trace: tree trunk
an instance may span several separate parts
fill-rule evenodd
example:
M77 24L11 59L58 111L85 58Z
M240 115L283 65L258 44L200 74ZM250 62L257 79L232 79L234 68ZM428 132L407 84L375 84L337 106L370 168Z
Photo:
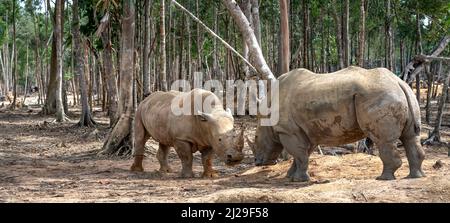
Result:
M57 53L59 47L60 55L62 55L62 46L58 46L57 42L60 41L62 45L63 24L64 3L62 1L60 4L61 9L55 8L55 13L53 13L52 18L53 29L54 29L52 36L52 45L50 65L50 71L49 78L47 83L47 93L46 100L43 112L48 115L54 114L59 112L58 107L59 100L63 101L62 84L62 67L57 67L58 65L62 66L63 63L60 60ZM57 10L60 11L61 18L57 18ZM50 9L50 4L48 0L47 4L47 8ZM61 119L61 113L56 115ZM61 92L61 96L58 96L59 92ZM61 74L61 78L57 77ZM61 87L61 89L57 88Z
M320 72L322 73L326 73L326 66L325 62L327 59L326 55L325 40L326 39L325 30L324 26L325 26L324 22L325 10L325 6L322 6L320 9L320 18L319 20L320 24L321 42L321 48L320 67Z
M183 73L183 63L184 41L184 37L183 30L185 30L185 18L182 14L181 17L181 28L179 40L179 46L178 67L178 76L174 79L179 80L180 80L184 79L182 75Z
M241 8L249 23L251 28L253 28L253 21L251 11L251 7L250 0L243 0ZM243 52L243 57L247 60L249 60L249 50L247 45L245 39L242 40ZM249 67L245 64L242 65L243 72L245 77L248 77L249 75Z
M24 93L22 103L23 106L25 106L26 97L27 97L28 82L29 66L29 46L27 42L26 55L26 61L25 76Z
M325 73L331 72L331 63L329 61L331 57L330 46L330 27L331 26L327 25L326 40L326 51L325 68ZM327 11L326 15L328 19L330 17L329 12L330 11L326 10Z
M125 0L123 3L122 29L121 40L120 67L120 79L119 118L103 147L102 155L110 155L114 154L119 155L127 155L131 153L133 147L132 138L133 138L132 131L132 124L134 112L133 103L134 61L134 45L135 23L135 11L134 0Z
M446 79L444 81L444 85L442 91L441 97L439 101L438 110L438 112L435 123L434 128L429 137L424 143L425 144L429 144L435 142L441 142L440 133L440 128L442 124L443 113L444 111L446 101L448 96L448 92L450 79L450 72L448 72L447 75Z
M401 73L403 73L405 68L405 51L404 40L402 39L400 39L400 63Z
M345 0L344 14L343 25L343 37L342 37L344 41L343 45L344 53L344 63L345 67L348 67L350 65L351 61L351 46L350 42L349 25L349 0Z
M442 63L444 62L440 61L436 72L437 74L435 87L433 88L435 88L433 92L432 98L435 99L437 95L438 87L440 85L438 85L442 70Z
M169 90L168 89L167 83L166 64L166 42L165 23L165 0L161 0L160 17L160 68L160 81L161 87L160 85L160 90L165 91Z
M260 46L261 47L262 47L261 42L261 25L259 11L259 0L251 0L251 11L252 15L254 32L257 40Z
M308 0L304 0L302 1L303 17L303 47L302 45L303 50L302 55L303 53L303 66L308 69L310 69L310 67L309 60L310 62L309 55L308 47L309 45L309 32L310 34L309 28L310 30L309 21L309 9Z
M281 25L280 23L281 29L281 56L280 67L280 71L279 75L289 72L290 58L290 43L289 22L289 10L287 0L280 0L280 13L281 19L280 17Z
M359 32L358 57L358 66L363 67L364 67L364 59L365 39L365 0L361 0L360 3L360 28Z
M197 72L202 72L202 52L201 39L200 24L197 24L196 27L196 32L197 36L196 40L197 48ZM199 4L199 0L196 0L196 13L198 18L200 18L200 11Z
M419 54L423 54L422 37L421 26L420 17L420 13L417 12L416 14L416 18L417 34L417 49L419 50Z
M433 75L431 71L430 73L430 68L431 67L427 66L426 71L428 84L426 104L426 121L429 125L430 121L431 115L431 99L432 93L433 79Z
M386 0L386 50L386 68L392 71L393 72L395 72L394 63L394 57L393 40L392 21L393 16L391 14L391 0Z
M13 43L12 56L11 62L13 66L12 67L13 90L13 100L10 106L10 109L13 110L16 108L17 92L17 60L18 54L17 56L16 33L16 13L15 4L16 6L15 0L13 0L12 3L13 19L12 17L13 23L13 31L12 35L13 35L12 39Z
M344 68L343 48L342 43L342 31L340 18L337 13L337 9L336 8L338 4L337 4L336 0L333 0L333 4L332 8L333 16L335 22L336 36L337 53L338 59L338 69L340 69Z
M111 25L110 20L108 19L105 30L102 31L101 37L103 45L103 58L104 74L106 78L106 83L108 107L108 112L110 123L110 127L114 126L117 120L118 115L117 113L118 107L118 103L117 94L118 96L117 88L117 84L115 72L113 65L112 56L112 50L111 35L110 31Z
M144 32L144 36L143 57L143 93L144 97L150 93L150 79L149 66L150 60L149 62L150 41L150 6L153 2L150 0L145 0L144 14L145 18Z
M255 35L248 21L236 2L237 1L231 0L221 0L227 8L231 15L235 21L237 26L238 26L243 37L246 41L247 45L249 48L250 58L252 59L252 63L257 70L261 78L266 80L270 79L271 80L275 78L272 72L268 66L263 56L262 51L259 45Z
M39 49L40 49L40 34L38 23L39 25L39 17L33 12L34 23L35 39L36 46L35 47L35 70L36 84L39 88L38 93L38 105L43 104L45 88L43 87L45 86L44 81L42 67L43 69L41 57Z
M187 56L187 76L186 80L189 84L192 78L192 52L191 54L192 44L191 27L190 21L191 20L187 19L187 33L188 37ZM217 23L217 20L216 21Z
M56 50L56 122L62 122L67 120L64 110L63 99L63 60L62 43L63 31L62 26L63 28L62 19L64 15L63 8L64 0L56 0L55 13L55 24L54 31Z
M82 45L80 35L80 26L78 4L78 0L73 0L72 8L73 12L72 14L73 18L72 33L73 37L74 59L74 70L75 74L78 78L78 80L81 92L81 100L82 110L79 123L78 121L78 126L83 127L81 126L93 127L95 124L94 120L92 119L90 106L89 106L88 102L86 84L84 76L84 60L83 51L84 47Z
M217 80L222 80L222 77L219 77L219 72L220 74L219 67L219 58L218 51L217 38L214 38L213 43L213 70L214 76L213 78ZM214 10L214 32L217 33L218 33L218 10L219 12L218 6L215 5ZM190 54L190 50L186 53Z

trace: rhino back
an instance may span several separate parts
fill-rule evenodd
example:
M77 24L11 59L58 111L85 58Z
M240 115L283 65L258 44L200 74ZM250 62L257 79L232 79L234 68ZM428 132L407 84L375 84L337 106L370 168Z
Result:
M392 80L388 75L393 75L378 69L370 70L354 67L350 67L334 73L326 74L315 74L310 71L300 70L291 73L285 77L280 82L280 123L278 128L287 131L296 131L300 128L305 132L312 144L331 145L335 145L353 142L365 137L365 135L359 126L356 115L355 102L355 94L365 98L382 98L387 101L391 97L396 97L400 93L397 82Z
M140 112L143 124L148 134L155 140L165 145L170 146L174 145L175 140L179 140L188 141L199 146L209 146L207 135L204 125L195 115L176 115L172 112L171 107L173 101L178 95L181 100L175 100L180 102L180 107L187 106L182 103L187 99L194 101L195 95L199 95L202 101L209 96L213 96L213 107L217 107L223 110L220 100L212 93L201 89L195 89L189 92L179 92L175 91L165 92L156 92L149 96L140 104L137 112ZM194 114L194 103L190 103L191 114Z
M156 92L147 97L139 106L137 112L140 112L141 116L142 122L148 134L154 139L159 142L163 144L170 145L173 141L173 137L169 134L171 126L170 125L171 103L174 98L182 92L176 92L172 91L170 92Z

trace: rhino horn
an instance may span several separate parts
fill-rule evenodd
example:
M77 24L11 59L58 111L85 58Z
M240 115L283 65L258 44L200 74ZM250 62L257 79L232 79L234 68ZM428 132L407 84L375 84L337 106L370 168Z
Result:
M226 112L230 114L231 116L232 114L232 112L230 108L226 108Z
M200 116L202 121L212 121L214 120L214 116L213 118L212 114L208 113L203 113L205 112L198 111L198 113Z

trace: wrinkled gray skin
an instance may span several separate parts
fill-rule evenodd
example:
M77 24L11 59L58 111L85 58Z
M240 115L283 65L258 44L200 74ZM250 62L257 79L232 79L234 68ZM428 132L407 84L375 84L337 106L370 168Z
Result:
M255 143L248 141L254 152L256 165L274 165L283 148L294 157L294 161L286 176L294 181L306 181L310 179L307 172L308 168L309 156L318 145L335 146L350 143L368 137L378 146L383 164L382 174L376 179L383 180L391 180L395 179L394 173L402 164L395 142L397 138L401 140L405 148L410 170L409 178L425 177L421 167L425 155L420 143L420 110L419 105L408 85L388 70L383 68L368 70L357 67L351 67L331 74L316 74L304 69L294 70L279 77L279 98L271 102L279 102L280 121L277 125L272 127L260 126L256 129Z
M234 120L230 111L225 111L222 104L218 98L211 92L199 89L195 89L186 93L174 91L166 92L155 92L141 102L136 112L135 125L135 150L133 151L135 160L131 168L134 171L143 171L142 162L144 151L144 146L147 140L151 137L159 143L159 149L157 155L160 165L160 171L165 172L172 172L168 162L169 147L174 147L182 163L182 169L181 176L185 178L194 177L192 169L193 153L200 151L202 155L202 161L204 169L203 177L214 177L218 175L212 167L212 157L214 153L228 165L233 165L239 163L243 158L242 150L244 142L242 132L238 138L234 132ZM189 98L193 99L196 95L200 95L203 103L207 98L212 101L213 106L209 113L202 113L199 115L182 115L178 116L173 113L171 109L172 100L178 95L183 99ZM193 103L191 105L191 114L195 114ZM180 106L183 107L183 103L180 99Z

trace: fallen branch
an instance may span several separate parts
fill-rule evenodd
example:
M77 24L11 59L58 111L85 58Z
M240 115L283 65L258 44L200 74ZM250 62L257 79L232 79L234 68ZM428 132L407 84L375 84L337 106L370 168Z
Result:
M416 59L418 57L416 56L408 64L405 68L405 70L403 74L403 80L408 83L410 83L415 80L414 79L416 75L422 71L423 71L424 67L424 62ZM433 51L431 55L430 55L424 57L430 58L437 57L444 51L446 47L450 42L450 35L445 35L442 39L439 44ZM420 55L419 58L420 60Z
M433 61L441 61L445 62L450 63L450 58L448 57L439 57L435 56L421 55L416 55L415 58L416 61L423 63L429 63Z

